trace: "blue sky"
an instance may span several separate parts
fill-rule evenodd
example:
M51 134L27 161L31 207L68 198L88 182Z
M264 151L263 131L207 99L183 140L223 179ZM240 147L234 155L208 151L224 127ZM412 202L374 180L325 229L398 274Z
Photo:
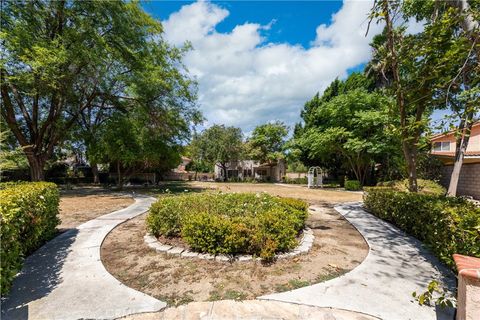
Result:
M213 1L211 2L229 10L230 14L228 18L217 25L215 29L219 32L230 32L235 26L248 22L258 23L265 25L273 22L270 30L262 32L264 36L268 37L268 41L275 43L281 43L286 42L292 45L299 44L307 48L310 47L310 43L315 37L315 30L318 25L322 23L329 23L333 13L337 12L342 6L342 1ZM168 18L170 14L179 10L184 5L191 4L195 1L152 1L143 3L144 9L160 20L164 20Z
M373 36L383 28L379 25L371 25L369 34L365 36L369 12L373 0L359 1L157 1L142 2L144 9L162 22L165 32L164 38L173 45L181 46L188 40L195 48L186 55L184 61L191 75L199 82L198 104L206 119L205 125L224 124L239 127L248 135L256 125L271 121L281 120L291 127L300 120L300 112L305 102L318 92L322 92L335 78L344 78L353 71L361 71L371 55L369 44Z

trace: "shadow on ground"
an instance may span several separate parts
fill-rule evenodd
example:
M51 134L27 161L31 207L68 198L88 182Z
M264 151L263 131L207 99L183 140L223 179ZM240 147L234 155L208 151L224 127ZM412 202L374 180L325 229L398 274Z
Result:
M22 269L15 279L10 292L6 297L2 297L1 306L1 316L2 320L17 319L28 319L28 303L42 298L50 294L62 281L60 272L66 258L70 251L70 247L75 240L78 233L78 229L72 229L58 236L43 246L26 259Z

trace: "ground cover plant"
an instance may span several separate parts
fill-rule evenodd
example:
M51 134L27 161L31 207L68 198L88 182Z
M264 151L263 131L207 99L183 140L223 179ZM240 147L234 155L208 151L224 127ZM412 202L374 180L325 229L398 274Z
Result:
M480 257L480 208L465 199L429 193L416 193L397 190L391 187L368 188L364 196L364 204L371 213L383 219L392 223L407 233L415 237L427 245L437 257L454 270L455 266L452 256L455 253L477 257Z
M14 277L21 267L23 257L34 251L46 241L52 238L56 232L56 227L60 222L57 217L59 202L59 194L57 186L53 183L39 182L33 183L0 183L0 231L1 247L0 251L1 261L1 291L2 295L8 292L12 281Z
M284 252L292 249L298 244L297 237L304 227L308 212L308 205L303 201L295 199L275 197L264 193L207 193L203 194L189 194L163 197L151 206L147 220L147 230L156 236L175 237L181 237L193 250L213 254L253 254L265 259L272 259L277 252Z

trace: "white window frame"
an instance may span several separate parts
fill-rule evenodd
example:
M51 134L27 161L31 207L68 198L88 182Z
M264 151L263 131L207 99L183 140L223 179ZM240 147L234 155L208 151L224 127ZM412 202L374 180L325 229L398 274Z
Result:
M443 141L439 142L434 142L433 147L433 151L439 152L444 151L450 151L450 143L452 142L446 141Z

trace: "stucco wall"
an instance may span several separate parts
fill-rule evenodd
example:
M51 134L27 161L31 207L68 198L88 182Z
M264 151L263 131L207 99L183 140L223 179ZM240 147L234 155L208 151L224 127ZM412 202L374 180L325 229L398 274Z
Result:
M473 164L463 164L459 180L457 192L458 195L464 195L471 196L477 199L480 199L480 163ZM453 166L443 166L441 184L447 188L449 184L451 173L453 169Z
M480 125L475 125L472 129L469 142L466 151L469 152L480 151ZM432 142L450 142L450 152L455 152L455 146L456 140L454 135L450 133L445 135L436 137L432 139ZM434 151L432 151L433 154L437 153Z

